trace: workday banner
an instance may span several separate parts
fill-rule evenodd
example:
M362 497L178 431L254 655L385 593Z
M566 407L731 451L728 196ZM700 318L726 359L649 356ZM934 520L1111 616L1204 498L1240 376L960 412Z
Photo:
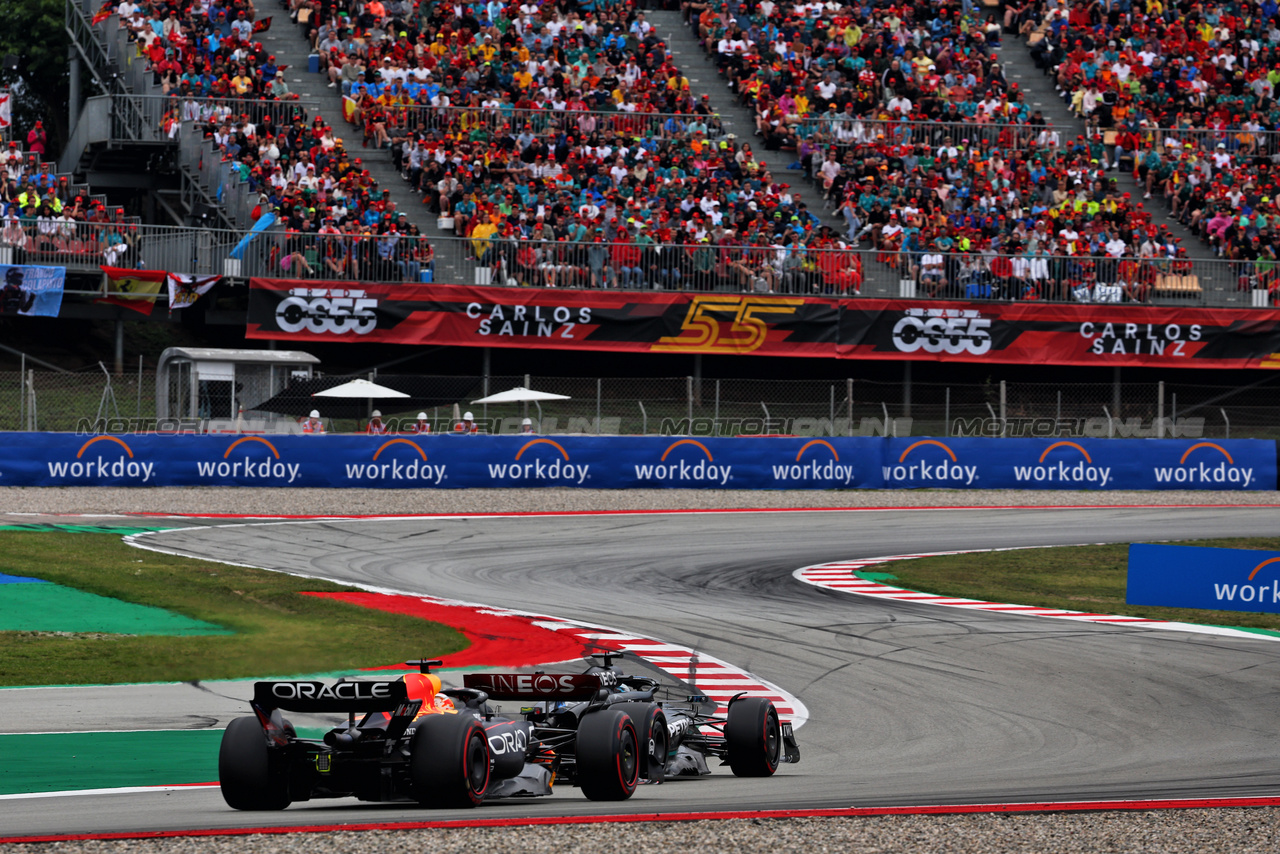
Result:
M1134 543L1129 548L1126 603L1130 604L1253 612L1280 613L1280 552L1147 544Z
M0 444L0 486L241 486L431 488L517 487L777 489L924 488L1165 489L1275 490L1277 486L1276 444L1269 441L1101 440L885 438L877 437L786 438L478 435L389 436L341 435L220 435L11 433Z
M1143 490L1177 489L1276 490L1276 443L1259 440L1222 441L1081 439L1077 440L1030 439L984 439L886 438L881 472L884 488L1138 489Z

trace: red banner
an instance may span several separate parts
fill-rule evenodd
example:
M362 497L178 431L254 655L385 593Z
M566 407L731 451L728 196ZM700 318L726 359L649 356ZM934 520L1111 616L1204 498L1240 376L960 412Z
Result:
M246 337L295 341L336 341L673 353L715 353L872 359L1215 368L1280 367L1280 311L1131 306L934 302L742 294L560 290L444 285L359 285L252 279Z

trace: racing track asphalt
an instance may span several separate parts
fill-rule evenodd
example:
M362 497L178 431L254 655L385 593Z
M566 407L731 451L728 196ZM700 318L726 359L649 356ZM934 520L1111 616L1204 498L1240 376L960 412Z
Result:
M802 698L812 718L798 733L803 759L770 780L737 780L721 769L712 777L643 788L626 804L592 804L571 789L547 798L494 804L464 812L340 801L312 801L279 813L236 813L225 807L216 789L6 801L0 811L2 834L101 832L592 814L1104 799L1280 795L1280 749L1276 741L1280 643L1085 624L877 601L815 588L790 577L795 568L830 560L952 549L1276 534L1276 508L1179 508L1009 509L446 518L236 525L150 535L149 544L182 553L549 614L626 629L689 646L740 665ZM106 690L96 698L94 718L129 719L146 729L149 716L206 715L198 692L185 693L187 708L149 706L149 687Z

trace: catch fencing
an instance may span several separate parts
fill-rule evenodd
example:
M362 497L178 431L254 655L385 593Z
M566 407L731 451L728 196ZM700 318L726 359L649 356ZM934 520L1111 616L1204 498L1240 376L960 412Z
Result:
M800 380L678 377L652 378L582 378L517 375L476 377L472 388L455 403L424 407L434 433L454 432L459 416L470 410L480 433L518 433L526 416L541 434L740 436L899 436L1039 438L1180 438L1280 440L1279 374L1242 387L1173 382L1045 383L994 381L977 384L946 384L845 379ZM292 416L251 410L238 420L213 422L202 420L157 424L154 370L135 369L114 377L97 367L79 372L32 370L0 372L0 430L60 432L291 432L297 427ZM470 401L518 386L569 396L563 400L478 406ZM408 431L423 407L376 401L392 430ZM366 420L324 418L331 433L364 431Z

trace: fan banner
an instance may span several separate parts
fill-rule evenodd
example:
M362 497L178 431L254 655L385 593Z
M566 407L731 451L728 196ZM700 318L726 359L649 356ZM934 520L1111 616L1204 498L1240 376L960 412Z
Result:
M201 276L193 274L169 273L166 280L169 294L169 307L171 311L188 307L196 302L199 298L210 290L220 280L221 276Z
M360 284L251 279L246 337L295 341L363 342L632 352L732 354L995 363L1213 368L1280 367L1280 310L1240 310L1153 306L921 301L725 293L540 289L430 284Z
M7 316L17 315L55 317L59 314L63 296L66 270L62 267L0 265L0 315Z
M148 316L152 313L156 299L165 283L168 274L163 271L137 270L103 266L102 269L107 278L107 296L94 301L100 303L112 304L135 311Z

